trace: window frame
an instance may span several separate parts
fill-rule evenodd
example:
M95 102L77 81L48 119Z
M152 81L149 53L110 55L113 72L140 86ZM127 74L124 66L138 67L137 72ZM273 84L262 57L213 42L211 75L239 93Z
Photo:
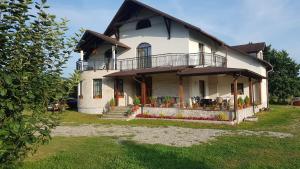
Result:
M152 25L150 19L141 19L143 20L139 20L136 25L136 30L139 30L148 28L152 27Z
M93 79L93 97L94 99L98 99L102 98L102 86L103 80L100 78L96 79ZM99 85L98 88L99 86L99 91L96 91L97 87L96 84L97 86L96 82L99 81Z
M237 83L237 95L243 95L244 93L244 83ZM231 95L234 95L234 85L235 84L231 83Z
M146 42L143 42L139 44L136 49L136 52L138 60L138 68L147 68L152 67L152 45Z

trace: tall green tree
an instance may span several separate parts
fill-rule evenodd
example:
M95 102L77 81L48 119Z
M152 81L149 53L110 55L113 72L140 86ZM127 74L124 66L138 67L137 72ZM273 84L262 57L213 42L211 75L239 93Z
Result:
M280 50L272 49L271 45L270 45L268 46L267 46L264 52L264 59L269 62L273 65L273 70L274 71L269 74L269 89L270 95L272 99L270 100L280 103L286 103L287 99L291 97L298 96L300 96L300 77L299 79L300 64L297 64L289 55L285 50Z
M55 16L47 12L48 5L45 0L38 1L26 0L0 0L0 17L1 21L0 26L0 168L10 168L25 157L29 152L33 152L37 146L48 141L50 137L50 130L57 125L57 114L47 112L47 105L50 100L60 100L67 93L65 87L65 81L61 78L63 66L70 56L77 41L79 35L69 38L66 37L67 25L67 21L62 19L58 22Z

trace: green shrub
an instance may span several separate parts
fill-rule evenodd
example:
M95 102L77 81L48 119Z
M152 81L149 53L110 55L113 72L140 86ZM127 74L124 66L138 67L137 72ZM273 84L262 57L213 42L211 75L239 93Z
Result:
M159 113L160 118L161 117L164 117L165 116L163 112Z
M244 104L244 99L241 97L239 97L238 100L238 104L239 106L243 106Z
M109 104L111 107L115 106L115 99L113 97L109 102Z
M217 120L221 121L225 121L229 120L228 114L224 112L221 113L216 116Z
M250 105L250 99L247 95L244 100L244 102L247 106Z
M135 105L140 105L141 102L139 98L137 97L135 97L133 103Z
M180 119L183 118L183 114L181 113L177 113L176 116L176 118Z
M166 104L171 102L171 97L169 96L165 96L164 99L164 103Z
M133 114L133 111L130 109L125 112L125 116L129 116Z

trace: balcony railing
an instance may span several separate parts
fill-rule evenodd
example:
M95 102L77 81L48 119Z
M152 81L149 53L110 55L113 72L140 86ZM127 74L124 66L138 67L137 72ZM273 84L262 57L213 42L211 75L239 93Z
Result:
M81 61L77 61L76 64L76 69L79 70L83 71L90 70L112 70L113 68L113 63L112 59L101 59L97 60Z
M162 54L149 56L145 57L138 57L122 59L118 59L116 63L117 70L128 70L139 69L159 67L168 66L205 66L226 67L227 62L226 57L212 53L165 53L167 54ZM77 70L83 70L81 71L90 70L106 70L104 69L113 70L113 59L105 59L103 60L89 60L88 62L84 61L77 61L76 66Z
M118 59L117 64L117 69L120 70L127 70L140 69L157 67L170 66L206 66L225 67L226 65L226 57L211 53L169 53L165 54L155 55L144 57L139 57L122 59Z

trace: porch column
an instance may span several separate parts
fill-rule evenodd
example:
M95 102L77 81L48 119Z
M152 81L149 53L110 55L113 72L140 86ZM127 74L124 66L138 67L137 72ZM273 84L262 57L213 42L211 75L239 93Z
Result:
M253 105L253 85L252 80L253 79L249 78L249 93L250 105Z
M112 52L113 66L113 70L116 70L116 46L112 46Z
M142 105L145 105L146 103L146 96L147 98L146 93L146 82L144 77L143 76L141 83L141 101Z
M179 100L179 104L180 108L183 108L184 106L184 93L183 84L183 80L182 76L179 76L179 94L178 92Z
M259 79L258 82L258 104L261 104L262 102L262 98L261 100L262 96L261 98L262 92L261 90L263 89L261 87L262 79Z
M83 71L83 68L84 64L83 66L84 62L83 64L84 56L83 50L80 50L80 59L81 63L80 67L81 65L80 70Z
M233 87L234 85L234 94L233 92L234 96L234 108L235 120L237 117L238 104L237 99L237 81L238 77L236 76L234 76Z
M114 92L115 97L114 95L115 99L115 102L116 106L119 106L119 97L118 84L118 80L119 79L115 78L114 83L114 90L115 94Z

